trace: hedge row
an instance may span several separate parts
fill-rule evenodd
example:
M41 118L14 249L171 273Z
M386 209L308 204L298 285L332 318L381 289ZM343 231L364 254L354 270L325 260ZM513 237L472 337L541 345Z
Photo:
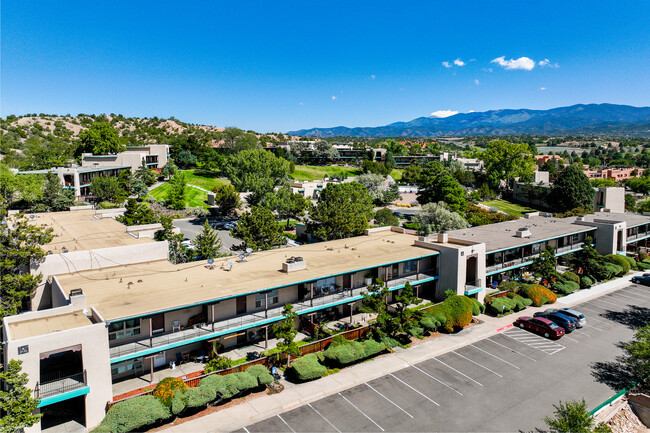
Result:
M103 433L124 433L134 431L139 431L169 418L173 415L178 415L187 409L200 408L216 400L229 399L241 394L261 387L273 382L273 377L265 366L257 365L248 368L245 372L233 373L226 375L211 375L202 379L197 387L189 388L179 379L173 378L163 379L156 388L153 395L136 397L115 404L109 411L98 427L92 432Z
M472 322L473 312L476 308L472 299L466 296L457 295L453 295L446 298L444 302L436 305L422 312L423 315L419 322L423 328L436 329L439 327L445 331L451 333L460 330Z
M515 311L519 311L524 309L532 304L532 300L524 298L523 297L512 292L509 292L508 296L489 298L486 301L486 310L495 315L509 313Z

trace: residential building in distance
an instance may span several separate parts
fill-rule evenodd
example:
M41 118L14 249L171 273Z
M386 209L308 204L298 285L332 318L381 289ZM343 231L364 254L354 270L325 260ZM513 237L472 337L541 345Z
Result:
M100 423L117 383L167 368L170 362L210 351L214 342L226 348L269 339L269 326L282 319L282 306L290 302L300 319L296 326L350 316L361 306L362 293L374 279L382 279L391 293L390 303L409 283L418 297L436 301L444 299L446 289L482 300L491 285L520 276L548 244L555 248L557 257L581 250L589 236L602 254L645 251L650 233L650 217L602 212L584 217L554 218L536 212L523 219L420 237L407 234L405 229L390 227L368 228L363 236L254 253L248 256L221 258L212 263L203 261L175 265L166 260L167 244L131 234L126 227L119 228L89 211L83 213L63 212L28 219L54 227L58 237L44 248L51 253L40 268L46 282L32 311L3 319L4 365L11 359L20 360L44 412L73 407L83 416L87 429ZM27 431L40 431L40 423Z
M124 152L108 155L95 155L88 153L82 154L82 167L124 166L128 166L134 172L143 165L151 169L158 170L162 168L167 162L170 155L170 145L152 144L144 146L128 146Z
M131 169L130 165L116 165L106 164L104 165L78 166L66 167L55 167L50 169L40 170L19 171L18 174L46 174L50 172L55 174L59 177L62 187L68 189L74 189L76 200L83 200L91 194L89 188L93 179L100 176L112 176L117 177L122 171Z
M611 179L617 182L623 181L629 179L633 177L638 177L643 175L644 169L642 168L608 168L606 169L588 170L590 169L583 170L583 173L590 179Z

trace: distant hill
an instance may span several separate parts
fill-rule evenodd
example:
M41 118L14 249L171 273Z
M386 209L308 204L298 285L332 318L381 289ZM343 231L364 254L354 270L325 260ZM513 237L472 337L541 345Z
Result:
M444 136L534 134L541 135L562 135L573 134L650 136L650 107L636 107L624 105L604 104L579 104L573 106L542 110L516 109L493 110L482 112L461 113L446 118L422 117L406 122L398 122L378 127L354 127L313 128L287 132L287 134L314 137L348 136L353 137L413 137Z

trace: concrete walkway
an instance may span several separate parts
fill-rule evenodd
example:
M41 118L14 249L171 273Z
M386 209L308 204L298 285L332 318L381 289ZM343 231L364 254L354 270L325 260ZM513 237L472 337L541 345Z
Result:
M346 368L335 374L314 381L296 385L283 381L286 390L278 394L266 395L166 429L169 433L192 432L212 432L233 431L334 394L454 350L494 335L510 327L518 316L531 316L536 312L551 308L566 308L606 294L625 286L632 277L644 273L637 272L561 298L556 304L539 308L529 307L523 311L499 318L490 317L485 315L479 316L483 323L466 329L456 334L444 335L407 349L398 349L394 353L382 356L369 361Z

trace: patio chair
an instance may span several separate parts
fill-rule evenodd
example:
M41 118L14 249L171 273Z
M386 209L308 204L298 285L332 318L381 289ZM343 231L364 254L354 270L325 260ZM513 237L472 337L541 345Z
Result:
M201 349L198 356L196 356L196 361L201 363L205 362L206 356L206 351L205 349Z
M181 325L180 321L176 320L175 319L172 323L172 332L181 331Z

